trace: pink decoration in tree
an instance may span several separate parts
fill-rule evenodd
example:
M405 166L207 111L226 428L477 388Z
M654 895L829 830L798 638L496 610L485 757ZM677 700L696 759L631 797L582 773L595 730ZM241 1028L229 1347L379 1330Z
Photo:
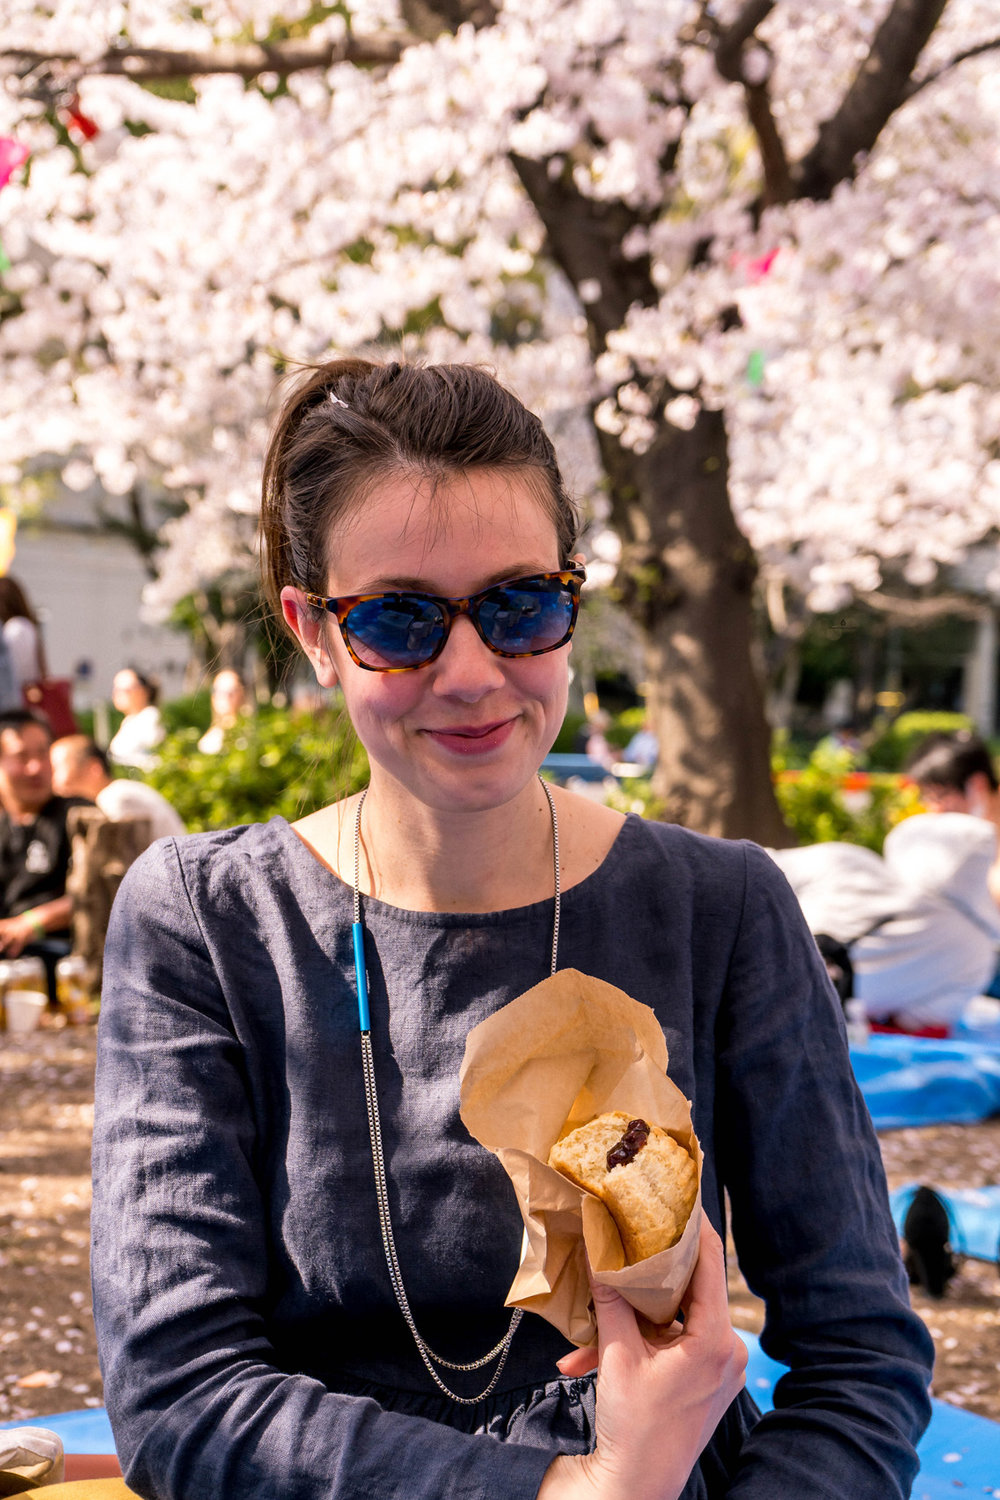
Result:
M9 137L0 137L0 188L6 185L15 171L27 160L30 154L29 150L14 139Z

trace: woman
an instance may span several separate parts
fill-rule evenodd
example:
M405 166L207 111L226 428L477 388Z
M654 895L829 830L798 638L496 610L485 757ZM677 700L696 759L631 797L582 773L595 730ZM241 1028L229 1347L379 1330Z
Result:
M246 692L239 674L231 669L223 669L214 676L211 691L211 706L212 714L210 726L198 740L198 749L204 754L218 754L224 746L227 734L237 723L245 707Z
M22 587L16 579L8 575L0 577L0 620L4 640L9 652L17 685L20 690L28 683L39 681L47 675L39 623Z
M112 704L124 716L108 747L109 758L116 763L146 771L153 769L158 761L156 750L165 737L165 728L157 703L159 688L155 681L131 666L116 673L112 686Z
M369 789L289 825L282 820L158 845L127 873L107 937L95 1135L94 1291L108 1408L128 1481L145 1496L219 1495L294 1500L382 1496L522 1500L701 1500L706 1497L904 1496L916 1467L912 1445L926 1422L930 1340L910 1311L876 1143L850 1072L838 1007L792 894L763 852L619 814L538 780L537 770L563 719L579 582L574 516L541 424L485 372L461 365L421 369L342 359L317 368L286 399L267 453L262 527L267 589L326 689L338 685L371 764ZM682 1329L646 1330L617 1296L595 1287L601 1358L596 1414L593 1359L532 1314L515 1320L503 1308L523 1234L511 1187L495 1158L471 1141L458 1116L458 1074L468 1030L547 974L553 961L604 978L656 1008L704 1150L703 1199L718 1231L727 1190L744 1273L769 1306L765 1348L793 1366L766 1418L741 1391L743 1356L728 1321L719 1236L707 1225ZM362 989L367 988L371 1022L358 1038ZM374 1190L380 1155L387 1189Z

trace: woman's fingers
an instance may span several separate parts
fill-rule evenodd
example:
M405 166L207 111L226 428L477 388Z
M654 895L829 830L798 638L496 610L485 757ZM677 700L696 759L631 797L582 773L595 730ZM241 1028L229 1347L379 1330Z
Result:
M613 1346L621 1344L637 1358L645 1345L637 1324L635 1311L623 1297L609 1286L593 1283L591 1289L598 1332L599 1362L603 1362L606 1352Z
M638 1319L634 1309L610 1286L591 1285L598 1332L598 1367L596 1448L579 1471L574 1467L570 1477L599 1500L676 1500L712 1431L743 1384L747 1350L730 1324L723 1246L706 1217L699 1229L699 1256L683 1301L684 1321L656 1327ZM562 1374L574 1377L594 1368L594 1350L578 1348L558 1361Z
M583 1347L572 1350L557 1361L557 1367L562 1374L568 1377L575 1378L581 1377L597 1367L598 1361L598 1353L595 1347Z
M691 1340L702 1340L726 1351L726 1377L728 1381L737 1380L741 1389L748 1356L746 1346L732 1327L730 1318L724 1248L721 1240L705 1215L701 1224L699 1256L691 1280L682 1300L685 1334Z

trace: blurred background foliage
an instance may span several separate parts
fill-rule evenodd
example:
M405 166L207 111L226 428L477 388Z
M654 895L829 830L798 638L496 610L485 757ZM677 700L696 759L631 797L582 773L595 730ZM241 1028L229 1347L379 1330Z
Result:
M337 706L308 712L268 707L244 719L230 731L219 754L203 754L197 745L205 724L189 724L174 729L163 743L159 766L144 778L174 806L191 832L222 828L282 815L291 821L366 786L368 778L367 758L345 714Z
M157 769L144 778L171 802L192 832L223 828L280 814L291 821L367 784L367 758L338 702L316 709L262 706L231 730L220 754L206 755L196 748L210 718L209 696L205 691L162 705L168 732ZM915 747L931 733L969 727L966 716L948 712L912 712L874 726L858 754L838 748L827 740L811 744L780 733L775 737L772 761L778 799L783 816L800 844L842 839L880 851L887 831L903 818L921 810L917 789L899 774ZM659 819L664 811L651 792L648 779L639 777L604 783L601 796L617 809ZM606 737L621 751L644 720L642 705L626 708L614 716ZM568 713L553 749L573 751L585 716Z

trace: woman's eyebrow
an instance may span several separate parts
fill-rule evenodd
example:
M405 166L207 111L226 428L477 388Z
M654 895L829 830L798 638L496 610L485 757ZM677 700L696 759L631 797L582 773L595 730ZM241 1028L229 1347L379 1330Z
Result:
M426 579L396 575L375 580L363 589L357 590L356 594L412 592L433 595L437 597L458 597L441 594L429 586ZM528 563L522 565L513 564L487 575L481 580L479 588L471 590L473 595L499 583L559 570L543 565Z

